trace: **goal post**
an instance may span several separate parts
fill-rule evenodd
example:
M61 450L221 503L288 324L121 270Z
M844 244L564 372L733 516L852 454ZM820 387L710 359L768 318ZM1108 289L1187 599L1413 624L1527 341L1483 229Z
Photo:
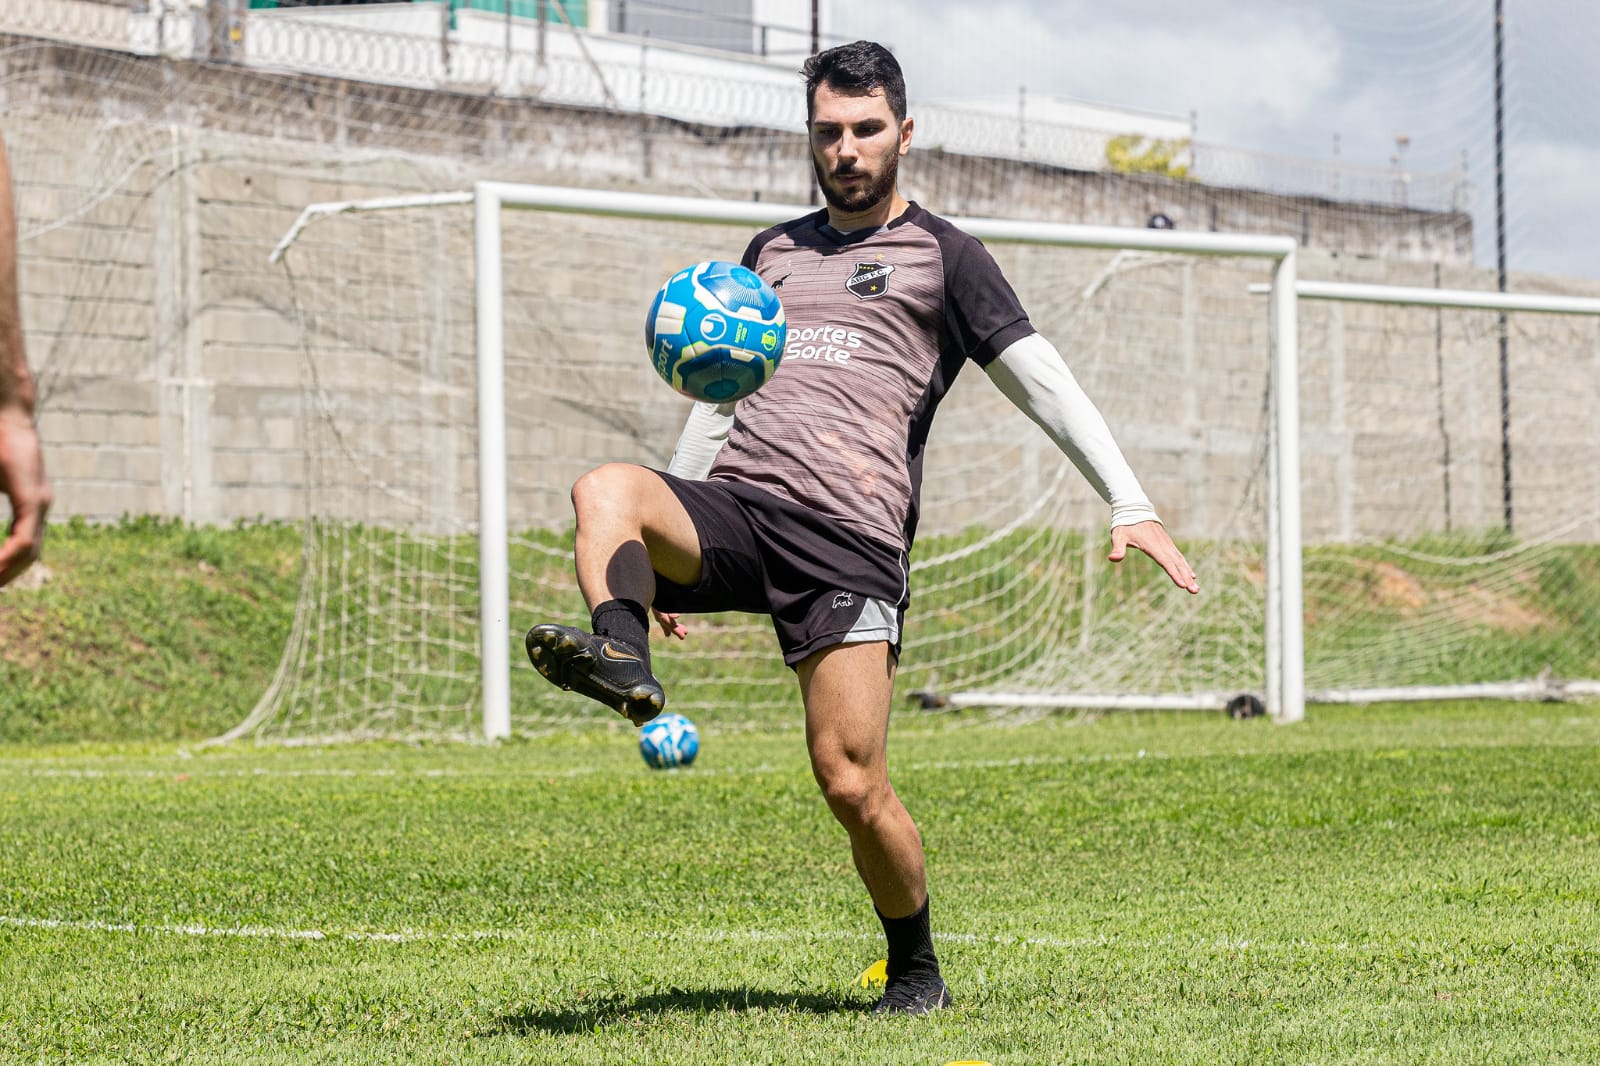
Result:
M1500 341L1498 420L1501 472L1508 493L1511 485L1511 390L1505 345L1510 331L1506 316L1562 316L1591 323L1588 338L1559 337L1557 348L1592 348L1592 392L1586 418L1591 425L1600 427L1592 401L1600 399L1600 299L1554 293L1504 292L1336 281L1300 280L1294 284L1292 299L1316 303L1423 310L1493 312L1498 320L1482 324L1480 335ZM1332 704L1480 699L1535 700L1592 699L1600 696L1600 680L1593 677L1552 677L1549 664L1535 676L1473 681L1447 684L1336 685L1317 688L1304 696L1309 702ZM1585 500L1584 485L1573 486L1574 506L1531 544L1535 548L1555 542L1587 525L1591 536L1600 532L1600 480L1596 479L1593 498ZM1461 567L1476 561L1468 558L1445 558L1412 552L1423 563ZM1574 639L1600 649L1600 632L1579 632ZM1250 291L1281 299L1282 291L1257 284ZM1537 422L1551 416L1550 412L1524 412ZM1513 343L1539 343L1540 339L1525 334ZM1512 556L1524 550L1511 548L1488 554ZM1599 427L1592 443L1600 445ZM1576 596L1587 596L1586 590L1574 590ZM1447 477L1451 463L1446 457Z

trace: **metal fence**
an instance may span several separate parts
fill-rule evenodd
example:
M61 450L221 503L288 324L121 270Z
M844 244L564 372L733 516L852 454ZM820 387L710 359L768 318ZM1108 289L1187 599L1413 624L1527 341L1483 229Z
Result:
M285 73L304 72L395 85L661 116L709 126L797 131L805 119L790 47L779 60L654 40L648 36L583 29L559 18L542 21L430 2L246 10L241 0L0 0L0 32L66 41L137 54L233 63ZM1154 169L1155 176L1178 176L1216 186L1431 211L1464 211L1472 193L1464 171L1425 172L1297 158L1186 139L1178 145L1184 171ZM919 145L958 154L1093 171L1122 170L1107 155L1112 132L1013 115L912 100L919 123ZM1138 117L1130 111L1128 134L1140 133Z

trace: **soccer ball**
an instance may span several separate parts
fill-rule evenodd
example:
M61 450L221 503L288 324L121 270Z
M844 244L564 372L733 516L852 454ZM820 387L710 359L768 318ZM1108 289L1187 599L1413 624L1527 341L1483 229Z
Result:
M705 402L727 403L749 395L771 378L781 359L786 337L785 314L776 292L754 272L738 264L707 260L673 274L657 293L646 320L646 340L653 366L662 379L686 397Z
M660 716L641 727L639 741L642 757L654 769L665 769L690 765L700 750L698 730L690 720L680 714L673 713Z

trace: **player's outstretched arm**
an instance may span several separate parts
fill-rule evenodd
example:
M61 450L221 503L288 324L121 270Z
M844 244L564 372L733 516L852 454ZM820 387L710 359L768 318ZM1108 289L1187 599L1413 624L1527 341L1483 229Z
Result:
M1112 530L1112 550L1108 557L1110 562L1119 563L1123 560L1129 547L1138 548L1160 565L1175 584L1192 594L1198 594L1199 588L1196 574L1161 523L1153 519L1129 525L1114 526Z
M1140 549L1161 565L1174 583L1192 593L1198 593L1197 577L1163 526L1097 408L1081 388L1052 344L1037 332L1014 342L985 368L990 377L1007 397L1032 419L1058 444L1112 509L1112 562L1121 562L1130 546Z
M695 403L691 409L667 469L669 473L687 480L705 480L733 425L735 404Z
M675 637L681 641L687 637L687 629L680 621L680 614L661 611L652 606L651 611L664 636Z
M1094 489L1112 508L1112 526L1127 525L1159 518L1122 453L1097 407L1082 389L1051 342L1035 332L1012 343L985 367L986 373L1004 395L1041 427L1070 459Z
M12 512L8 534L0 545L0 586L6 585L27 569L40 556L45 526L45 516L52 498L43 468L42 452L31 414L20 405L15 407L0 407L0 494L9 498Z

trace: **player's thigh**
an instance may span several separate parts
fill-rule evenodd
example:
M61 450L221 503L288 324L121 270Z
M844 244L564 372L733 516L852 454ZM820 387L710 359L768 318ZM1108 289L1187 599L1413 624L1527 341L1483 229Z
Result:
M795 665L805 706L807 746L817 775L844 765L886 773L885 752L896 662L886 641L869 641L836 645L818 651Z
M699 580L702 565L700 536L694 521L683 504L658 473L645 467L622 463L609 463L597 468L580 478L573 488L573 499L580 523L602 517L621 518L630 526L638 527L654 570L675 583L691 585Z

